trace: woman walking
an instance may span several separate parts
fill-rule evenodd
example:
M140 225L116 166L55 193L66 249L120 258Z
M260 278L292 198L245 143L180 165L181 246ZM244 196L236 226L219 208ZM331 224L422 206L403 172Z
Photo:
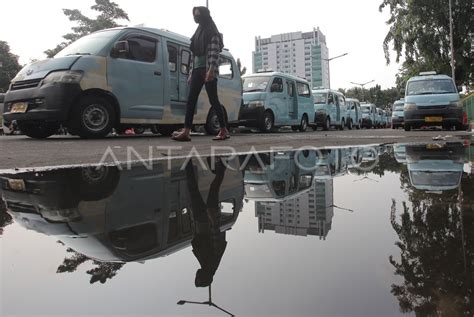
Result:
M217 82L219 54L223 48L223 40L211 16L207 7L193 7L193 14L195 22L199 25L191 39L191 43L190 48L193 54L193 68L188 81L190 85L186 111L184 128L174 133L172 138L177 141L190 141L190 132L192 127L195 110L199 96L203 86L205 86L211 107L215 112L218 118L220 126L220 130L217 136L212 140L224 140L230 137L224 117L223 107L220 103L217 93Z

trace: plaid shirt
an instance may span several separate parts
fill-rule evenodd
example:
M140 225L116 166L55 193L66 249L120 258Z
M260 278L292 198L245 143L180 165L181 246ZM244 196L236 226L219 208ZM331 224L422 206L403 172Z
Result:
M211 43L209 45L208 43L207 52L207 69L213 71L217 77L218 74L219 66L220 40L220 38L218 35L214 35L211 39Z

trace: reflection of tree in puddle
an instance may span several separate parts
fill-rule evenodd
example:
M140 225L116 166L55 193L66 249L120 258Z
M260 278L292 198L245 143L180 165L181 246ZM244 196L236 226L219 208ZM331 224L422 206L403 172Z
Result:
M99 281L103 284L109 279L112 279L117 273L125 264L123 263L118 263L102 262L96 261L82 254L76 252L72 249L68 247L67 252L73 254L69 257L66 257L61 265L57 268L57 273L72 273L76 271L80 265L92 260L92 263L95 267L91 269L86 272L87 274L91 275L90 284L93 284Z
M474 227L472 211L472 206L474 202L474 182L472 177L463 177L460 191L450 191L436 195L414 191L410 193L409 198L412 204L411 208L404 202L402 212L398 222L396 215L396 203L392 204L391 223L400 240L396 244L401 250L399 262L396 257L390 256L390 263L395 267L395 274L404 277L404 282L399 285L394 284L391 291L397 298L402 312L414 312L419 316L474 316L473 276L474 246Z
M12 223L12 218L6 211L6 207L4 202L0 197L0 237L3 233L3 231L5 227Z

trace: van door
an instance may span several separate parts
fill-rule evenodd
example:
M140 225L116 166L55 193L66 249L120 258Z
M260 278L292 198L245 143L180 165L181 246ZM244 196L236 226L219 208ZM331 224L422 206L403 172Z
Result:
M269 102L267 107L273 111L275 119L275 125L280 125L282 119L287 117L287 94L284 88L284 83L283 78L279 77L274 77L271 83L271 87L269 95Z
M339 124L341 121L341 112L342 100L340 96L336 95L335 96L336 103L335 114L336 120Z
M334 94L330 92L328 94L328 107L327 111L330 117L331 124L335 124L333 123L337 121L337 110L336 112L337 106L337 102Z
M164 84L162 75L163 69L163 57L160 38L159 36L153 36L136 33L129 33L119 40L127 41L129 46L129 52L114 57L110 56L107 59L107 82L112 93L117 99L120 106L121 114L121 122L130 123L144 123L136 119L147 119L152 120L161 119L163 115L163 91Z
M170 74L169 73L170 79L170 101L179 101L179 82L178 59L178 45L168 42L167 46L168 52L168 67Z
M292 80L287 80L289 79L286 80L287 86L287 93L288 99L287 97L288 112L288 116L291 118L297 118L298 113L297 109L297 105L296 88L295 82Z

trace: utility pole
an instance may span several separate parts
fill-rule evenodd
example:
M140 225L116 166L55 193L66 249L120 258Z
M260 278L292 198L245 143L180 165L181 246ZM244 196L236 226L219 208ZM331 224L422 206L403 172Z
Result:
M209 0L206 0L206 7L209 8Z
M451 63L452 77L455 82L455 67L454 52L453 33L453 26L452 7L452 0L449 0L449 15L450 35L450 39L451 59Z

